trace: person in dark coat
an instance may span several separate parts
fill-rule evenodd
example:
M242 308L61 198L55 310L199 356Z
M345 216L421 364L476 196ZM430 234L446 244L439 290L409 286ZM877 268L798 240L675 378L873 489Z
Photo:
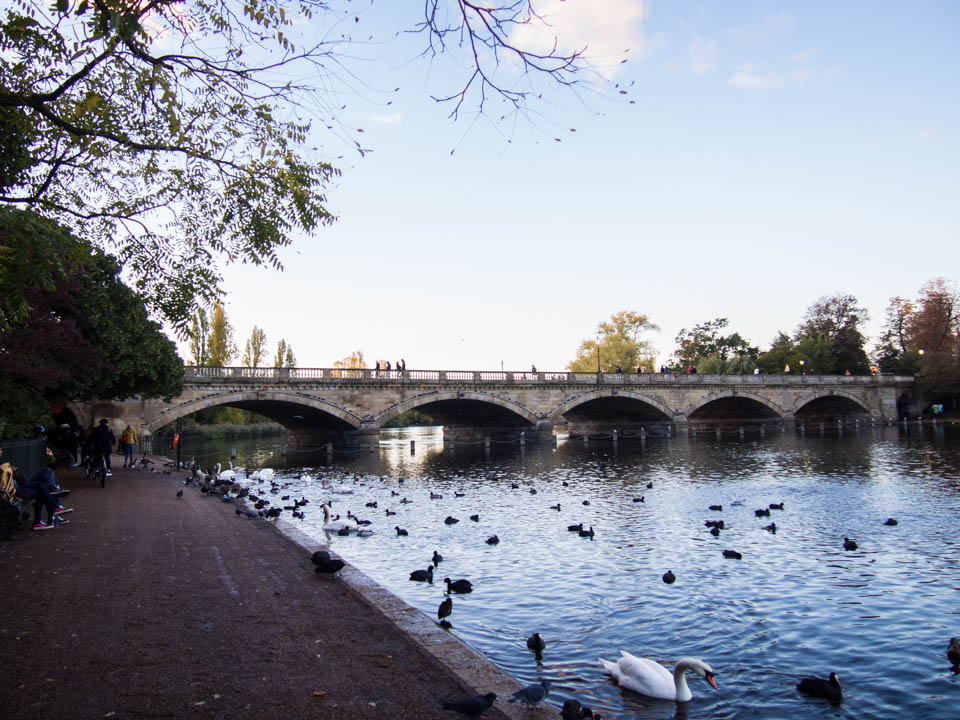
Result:
M99 464L100 458L104 458L107 471L111 472L111 462L110 458L113 448L117 442L113 432L110 428L107 419L105 417L99 421L99 425L91 431L87 439L87 452L94 463Z

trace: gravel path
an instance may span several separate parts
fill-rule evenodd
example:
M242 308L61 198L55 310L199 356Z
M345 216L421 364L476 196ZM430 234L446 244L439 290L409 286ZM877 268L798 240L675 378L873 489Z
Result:
M343 580L315 576L308 554L268 523L237 516L233 506L186 487L183 497L175 497L185 473L139 472L117 468L102 490L76 470L59 470L60 483L68 489L69 524L47 532L28 532L0 545L0 718L115 718L341 718L450 720L459 716L441 709L442 701L489 691L469 687ZM485 716L491 720L506 718L494 707Z

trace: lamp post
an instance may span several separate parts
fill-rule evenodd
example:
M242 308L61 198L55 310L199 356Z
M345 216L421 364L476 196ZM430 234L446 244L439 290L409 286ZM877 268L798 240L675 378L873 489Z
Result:
M598 334L597 339L597 376L596 381L599 386L600 380L601 367L600 362L601 362L600 357L600 337Z
M801 367L801 375L805 375L805 360L801 359L799 363Z

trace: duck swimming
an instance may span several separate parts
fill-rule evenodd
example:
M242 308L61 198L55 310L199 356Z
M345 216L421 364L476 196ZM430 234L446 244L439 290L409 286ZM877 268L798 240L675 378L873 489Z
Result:
M621 650L621 658L615 663L600 659L600 662L606 671L611 674L620 686L637 693L648 697L679 702L689 702L693 696L686 682L686 671L692 671L702 677L716 690L713 670L699 658L685 658L678 660L672 673L663 666L651 660L640 658Z

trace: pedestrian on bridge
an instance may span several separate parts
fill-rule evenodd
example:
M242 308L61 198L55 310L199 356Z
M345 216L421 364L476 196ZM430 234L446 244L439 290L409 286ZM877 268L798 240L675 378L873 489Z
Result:
M129 423L121 435L121 439L124 447L124 467L133 467L135 462L135 452L137 440L135 431Z

